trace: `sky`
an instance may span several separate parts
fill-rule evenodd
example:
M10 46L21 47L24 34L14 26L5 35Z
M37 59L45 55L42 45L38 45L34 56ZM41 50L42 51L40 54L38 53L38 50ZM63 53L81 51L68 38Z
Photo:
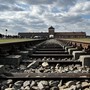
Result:
M8 31L7 34L10 35L17 35L19 31L20 32L46 32L48 31L48 27L52 26L54 27L56 32L86 32L87 35L90 35L90 0L0 0L0 32L1 34L5 34L5 29L9 30Z

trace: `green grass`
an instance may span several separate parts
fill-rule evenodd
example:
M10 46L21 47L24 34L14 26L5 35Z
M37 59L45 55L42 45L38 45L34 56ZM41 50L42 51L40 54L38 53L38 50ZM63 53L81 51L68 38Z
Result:
M3 43L9 43L16 42L29 41L36 40L34 39L18 39L14 38L16 39L0 39L0 44Z
M74 41L83 42L90 43L90 38L74 38L70 39L63 39L65 40L69 40Z

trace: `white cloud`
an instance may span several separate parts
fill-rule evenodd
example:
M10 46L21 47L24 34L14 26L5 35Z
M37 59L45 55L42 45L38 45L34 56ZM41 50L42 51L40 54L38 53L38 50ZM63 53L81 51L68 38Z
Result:
M52 4L58 0L21 0L24 2L28 3L32 5L36 5L45 4Z
M86 31L90 36L90 18L85 18L83 15L89 16L90 14L90 0L0 0L0 33L5 33L5 30L7 27L9 35L10 34L17 34L19 32L34 31L38 32L39 31L47 31L47 28L51 25L53 25L56 29L56 31Z
M82 14L90 14L90 1L88 1L84 2L86 1L78 3L73 7L71 7L70 12L73 14L81 15Z
M64 8L70 7L75 4L77 0L58 0L57 3L58 6L59 4L59 7Z

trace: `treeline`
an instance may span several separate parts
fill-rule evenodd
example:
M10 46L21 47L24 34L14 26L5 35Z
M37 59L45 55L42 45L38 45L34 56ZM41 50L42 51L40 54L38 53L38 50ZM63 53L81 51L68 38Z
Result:
M8 36L1 34L0 33L0 38L19 38L19 36L17 35L6 35Z

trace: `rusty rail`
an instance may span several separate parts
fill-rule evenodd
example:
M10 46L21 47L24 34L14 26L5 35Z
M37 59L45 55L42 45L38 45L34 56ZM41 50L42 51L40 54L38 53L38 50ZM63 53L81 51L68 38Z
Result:
M84 42L70 40L65 40L61 39L63 40L59 40L73 45L76 45L78 48L80 46L84 48L85 49L89 48L90 47L90 43L88 42L86 42L82 41Z

